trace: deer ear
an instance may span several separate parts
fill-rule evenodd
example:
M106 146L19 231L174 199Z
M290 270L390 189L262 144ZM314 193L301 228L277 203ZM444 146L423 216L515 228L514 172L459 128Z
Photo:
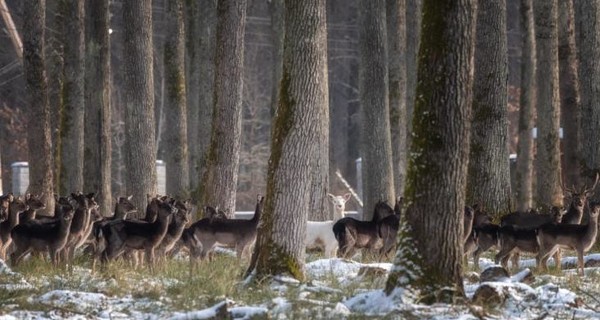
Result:
M329 193L327 193L327 196L332 200L336 199L335 198L335 196L333 194Z
M133 197L133 195L131 195L126 198L128 201L131 201Z
M351 193L347 193L343 195L344 202L345 201L347 202L351 197Z

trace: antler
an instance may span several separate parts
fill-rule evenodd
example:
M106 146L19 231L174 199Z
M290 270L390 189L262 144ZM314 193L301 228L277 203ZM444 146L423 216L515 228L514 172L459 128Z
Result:
M596 187L600 178L600 173L598 173L597 172L595 181L593 185L590 189L587 189L587 185L586 187L585 185L582 193L591 194Z
M574 193L576 193L576 192L575 188L571 189L570 189L564 185L564 180L565 180L563 175L561 171L561 179L560 183L561 189L563 192L563 194L567 194L569 196Z

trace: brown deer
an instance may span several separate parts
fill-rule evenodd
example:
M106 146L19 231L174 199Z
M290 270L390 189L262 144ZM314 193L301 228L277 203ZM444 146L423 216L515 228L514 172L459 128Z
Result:
M536 230L537 243L539 244L540 249L537 257L538 267L545 271L547 268L547 261L551 255L555 253L559 248L564 248L576 251L578 260L578 271L581 270L581 275L584 276L584 265L583 254L591 249L596 240L598 229L598 216L600 212L600 203L594 202L589 204L590 210L589 214L590 218L587 225L573 224L563 224L545 225ZM557 268L561 268L560 264L557 264Z
M257 200L254 216L250 220L238 219L218 219L204 218L196 222L184 231L182 238L183 243L188 249L190 253L190 263L193 264L196 259L202 260L208 256L217 244L234 247L238 258L243 258L248 249L254 242L256 238L258 224L262 211L264 197L259 196Z
M12 241L11 232L14 227L19 224L19 217L21 213L27 210L27 206L24 200L20 197L13 197L11 202L9 203L8 212L8 219L0 223L0 258L6 261L6 252L8 248Z
M378 221L390 215L394 215L394 211L385 201L378 201L375 206L372 221L360 221L353 218L347 217L341 219L336 222L333 227L333 231L338 244L338 257L352 257L357 249L365 249L378 250L383 247L383 242L379 235L378 228Z
M8 218L9 204L13 201L14 197L12 193L11 193L4 195L0 196L0 222L7 220Z
M169 225L167 232L159 245L156 249L156 252L159 258L164 261L166 254L172 250L175 246L177 242L180 238L187 224L190 220L191 210L191 205L190 200L182 201L176 200L175 205L178 210L173 216Z
M177 211L176 207L168 203L157 199L159 208L157 220L152 223L141 221L118 220L107 224L100 228L97 237L103 238L106 243L106 247L102 255L101 261L103 265L121 255L124 251L128 249L145 251L147 261L151 269L153 269L155 249L163 239L167 231L170 221L171 215Z
M22 224L27 223L34 220L37 214L37 210L45 209L45 205L40 199L40 197L37 197L30 194L26 195L25 203L28 207L26 211L22 212L19 216L19 223Z
M396 245L396 241L398 232L403 202L403 198L398 196L393 210L394 214L385 217L381 219L378 223L378 233L380 238L383 239L383 245L380 251L380 257L385 257L389 256L394 249Z
M521 216L526 217L524 221L515 220L517 224L503 224L498 230L498 241L500 250L495 257L496 263L501 262L502 266L506 268L508 263L508 259L512 257L512 268L518 267L520 253L528 253L537 254L539 251L539 246L536 237L536 229L542 227L549 225L555 225L560 224L564 213L562 209L557 207L552 207L550 214L537 214L527 213ZM531 216L537 216L537 221L530 220ZM519 217L518 213L514 216Z
M78 205L71 223L70 231L67 242L63 251L64 258L69 264L73 261L75 249L83 244L89 234L90 227L92 214L91 212L93 208L97 208L98 206L94 198L94 192L87 195L80 193L72 193L71 197L76 201Z
M64 247L67 241L74 212L74 208L67 198L61 197L58 203L58 212L56 212L58 220L54 222L20 224L14 227L11 234L15 249L11 256L11 264L14 266L18 265L21 260L24 256L32 251L43 252L48 251L52 262L56 267L59 262L59 253Z
M588 197L592 195L599 181L600 175L596 175L596 180L591 188L587 188L585 184L581 190L576 190L574 185L572 189L566 188L561 184L564 193L566 198L570 199L570 205L566 213L563 218L562 223L565 224L580 224L582 220L584 212L584 207Z

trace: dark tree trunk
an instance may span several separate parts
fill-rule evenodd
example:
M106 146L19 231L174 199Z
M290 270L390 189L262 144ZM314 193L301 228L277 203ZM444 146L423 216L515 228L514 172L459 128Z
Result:
M478 4L476 37L475 68L473 91L471 143L467 187L467 203L471 205L478 203L482 204L492 214L498 216L509 213L511 209L511 192L508 141L508 103L507 99L508 59L506 27L506 0L491 1L485 0L479 0Z
M393 175L395 194L403 194L407 162L407 116L406 105L407 101L406 96L407 83L406 78L406 54L407 48L406 43L406 7L405 0L386 0L387 12L387 34L389 65L389 98L390 120L392 153Z
M187 131L188 153L189 179L189 190L196 190L199 183L199 163L198 142L200 103L200 82L203 76L200 72L200 48L202 40L200 37L201 32L200 27L200 19L201 7L206 6L206 1L200 2L193 0L186 0L186 31L186 90L187 112Z
M558 36L557 21L558 15L557 0L539 0L534 2L534 10L536 41L537 67L537 125L536 158L535 167L537 188L536 197L536 206L544 208L548 208L553 205L562 206L562 192L560 186L561 176L560 157L559 122L560 112L558 52Z
M229 217L233 217L235 206L241 136L242 91L243 87L242 79L244 50L244 34L246 15L246 0L219 0L217 8L216 61L214 93L213 123L210 146L208 151L205 176L202 182L201 203L217 206L225 211Z
M61 150L59 174L59 193L63 195L78 191L83 191L84 137L84 74L85 62L84 57L85 53L84 22L84 2L77 0L62 0L61 6L64 22L64 30L69 32L63 32L64 56L64 84L62 94L63 107L60 128Z
M600 100L600 25L600 0L579 1L574 1L575 5L575 14L577 33L578 35L577 44L579 52L579 76L581 92L581 126L582 148L582 169L581 173L587 180L588 185L590 186L596 174L600 172L600 139L597 138L600 127L600 110L597 105ZM593 197L596 201L600 199L600 193L596 191Z
M45 0L38 1L24 1L23 6L23 66L26 84L27 99L28 129L27 141L29 153L29 184L28 191L33 194L43 195L43 200L46 206L44 213L53 212L54 204L54 196L53 163L48 100L47 83L45 71L44 41L45 31Z
M306 229L307 212L309 207L312 172L311 165L315 163L314 156L319 148L317 141L321 118L327 108L327 75L325 7L325 0L309 0L301 1L287 0L285 4L285 16L286 34L284 42L283 71L277 108L272 133L272 150L269 163L266 200L263 214L259 228L256 246L247 274L255 273L258 279L268 276L287 273L298 279L304 279L304 257L305 253L304 240Z
M273 46L273 83L271 97L271 116L274 117L278 105L277 96L279 92L279 85L281 81L283 64L283 44L285 32L284 11L284 0L272 0L269 2L269 6L271 17L271 27Z
M382 200L392 203L395 198L393 172L388 97L388 63L385 0L359 0L359 49L360 55L359 78L359 87L362 119L361 142L363 198L364 207L363 220L371 220L372 209L377 201Z
M532 132L535 112L535 97L536 89L535 83L536 57L534 27L532 0L521 0L521 9L522 43L523 47L521 61L521 86L518 135L515 194L516 192L516 209L520 211L525 211L532 208L532 190L533 186L532 182L533 172L533 145L534 145Z
M405 199L409 205L406 216L408 226L399 232L400 243L386 287L387 294L393 296L396 288L414 288L422 297L422 302L448 301L455 296L464 296L462 277L462 263L463 215L469 151L471 102L476 6L475 0L464 0L446 1L443 6L436 0L424 0L423 5L423 24L421 44L419 52L419 80L413 124L414 132L410 153Z
M574 13L572 0L563 0L559 2L559 21L558 28L559 46L558 50L559 64L559 72L562 126L563 130L563 167L565 171L563 183L568 186L579 186L580 182L579 169L580 164L581 142L580 126L581 118L579 88L579 81L578 77L574 27Z
M165 148L167 194L177 197L187 197L189 189L189 178L186 109L185 62L185 48L184 7L183 0L169 0L167 4L166 21L166 40L164 46L164 60L165 76L167 84L166 92L165 121Z
M417 84L417 71L418 61L417 57L420 43L422 4L422 0L406 0L406 77L406 98L407 120L407 133L408 145L410 145L412 129L412 119L415 102L415 96Z
M128 1L123 2L125 69L125 122L126 144L125 148L126 158L126 182L127 194L133 195L133 202L141 213L147 204L147 194L156 194L157 187L156 168L156 148L154 112L153 59L152 18L152 9L150 0Z

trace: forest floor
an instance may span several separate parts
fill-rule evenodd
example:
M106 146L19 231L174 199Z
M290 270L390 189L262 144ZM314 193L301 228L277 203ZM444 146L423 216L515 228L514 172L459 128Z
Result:
M303 284L288 278L277 278L267 283L248 285L242 281L245 265L238 262L234 256L224 250L212 261L203 263L191 275L187 258L174 258L153 272L145 268L135 270L121 262L112 263L102 272L92 272L90 260L83 256L70 268L54 268L46 261L30 258L13 270L0 260L0 319L281 319L362 319L366 318L409 319L600 319L600 269L591 266L600 261L600 255L587 256L586 276L580 278L574 270L553 271L549 274L533 274L527 269L535 263L530 259L521 262L522 270L511 277L500 277L488 282L479 282L479 274L471 270L465 276L466 303L423 305L401 295L389 299L382 291L391 263L360 263L352 260L334 259L323 259L310 255L306 268L308 281ZM494 294L485 296L486 303L472 302L477 290L490 289ZM482 259L480 265L483 270L493 264L487 259ZM573 258L565 258L562 263L566 267L573 266Z

